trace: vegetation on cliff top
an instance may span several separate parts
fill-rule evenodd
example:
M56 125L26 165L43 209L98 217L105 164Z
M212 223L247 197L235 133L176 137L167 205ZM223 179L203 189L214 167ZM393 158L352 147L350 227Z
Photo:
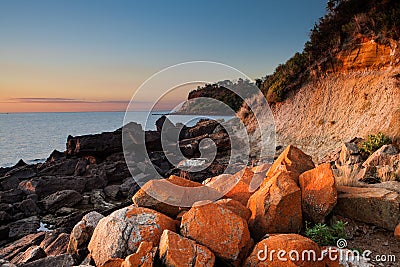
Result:
M381 44L389 44L391 40L400 40L400 1L396 0L328 0L326 8L327 12L325 16L319 19L310 32L310 39L305 44L303 51L297 53L285 63L278 66L272 74L257 80L257 85L265 95L269 103L281 102L287 97L288 93L297 89L303 84L311 79L324 73L326 67L336 64L338 52L350 50L366 40L372 40ZM211 85L206 85L190 93L189 99L197 97L212 97L223 102L236 111L241 107L242 100L225 87L249 84L245 82L233 83L228 81Z
M388 43L392 40L396 40L400 39L400 2L396 0L329 0L327 4L327 14L318 21L310 33L310 40L305 44L304 49L301 53L297 53L285 63L278 66L272 75L266 76L262 85L261 89L267 97L268 102L279 102L285 99L287 93L296 89L303 83L310 78L310 72L321 72L320 65L326 62L332 62L337 54L343 50L349 49L367 39L375 40L376 42L384 44Z

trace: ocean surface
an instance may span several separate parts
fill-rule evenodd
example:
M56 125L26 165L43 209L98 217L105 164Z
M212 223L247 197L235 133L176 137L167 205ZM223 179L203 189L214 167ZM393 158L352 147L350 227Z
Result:
M85 112L83 113L18 113L0 114L0 167L8 167L16 164L21 159L30 164L44 161L50 154L54 150L65 151L67 136L70 135L74 136L78 135L93 134L109 131L113 131L123 126L125 112ZM172 115L167 117L175 123L180 122L190 126L194 125L199 120L190 115ZM154 130L156 120L169 111L158 111L151 114L147 121L146 130ZM142 123L146 121L147 112L135 112L136 122ZM229 117L219 116L211 116L215 119L229 119Z

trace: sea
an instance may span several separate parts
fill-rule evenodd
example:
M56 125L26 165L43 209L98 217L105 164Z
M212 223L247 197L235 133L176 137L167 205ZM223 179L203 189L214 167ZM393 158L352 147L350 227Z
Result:
M93 134L115 130L122 127L124 123L125 112L74 112L68 113L65 112L61 113L4 113L0 114L0 167L9 167L14 165L21 159L27 163L32 164L45 161L53 150L65 151L66 147L66 143L68 135L76 136L80 135ZM152 113L147 118L148 112L143 112L139 111L134 114L135 121L142 124L146 130L155 130L155 121L164 114L168 114L170 111L156 111ZM201 117L190 115L169 115L168 118L174 123L183 123L189 126L193 126L196 122L202 118L223 119L227 120L231 117L223 116L201 116Z

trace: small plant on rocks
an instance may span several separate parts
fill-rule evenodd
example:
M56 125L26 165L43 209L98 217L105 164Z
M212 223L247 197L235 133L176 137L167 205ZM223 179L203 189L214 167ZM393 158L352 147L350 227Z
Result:
M314 226L310 227L310 225L307 221L305 235L312 240L321 246L326 246L331 245L335 246L337 241L340 239L346 239L347 237L345 227L346 229L347 222L338 221L330 226L320 223L314 225Z

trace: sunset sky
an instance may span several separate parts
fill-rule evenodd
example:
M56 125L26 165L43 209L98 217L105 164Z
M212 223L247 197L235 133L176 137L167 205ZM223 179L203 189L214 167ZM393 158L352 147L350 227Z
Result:
M185 1L122 1L84 0L60 1L56 0L40 1L0 0L0 112L90 111L124 111L136 88L153 74L169 66L186 61L205 60L220 62L236 68L253 78L261 77L272 72L277 65L285 61L296 52L301 51L313 24L325 13L325 1L318 0L246 1L221 0ZM137 110L146 109L147 96L137 103ZM171 106L175 100L171 98Z

